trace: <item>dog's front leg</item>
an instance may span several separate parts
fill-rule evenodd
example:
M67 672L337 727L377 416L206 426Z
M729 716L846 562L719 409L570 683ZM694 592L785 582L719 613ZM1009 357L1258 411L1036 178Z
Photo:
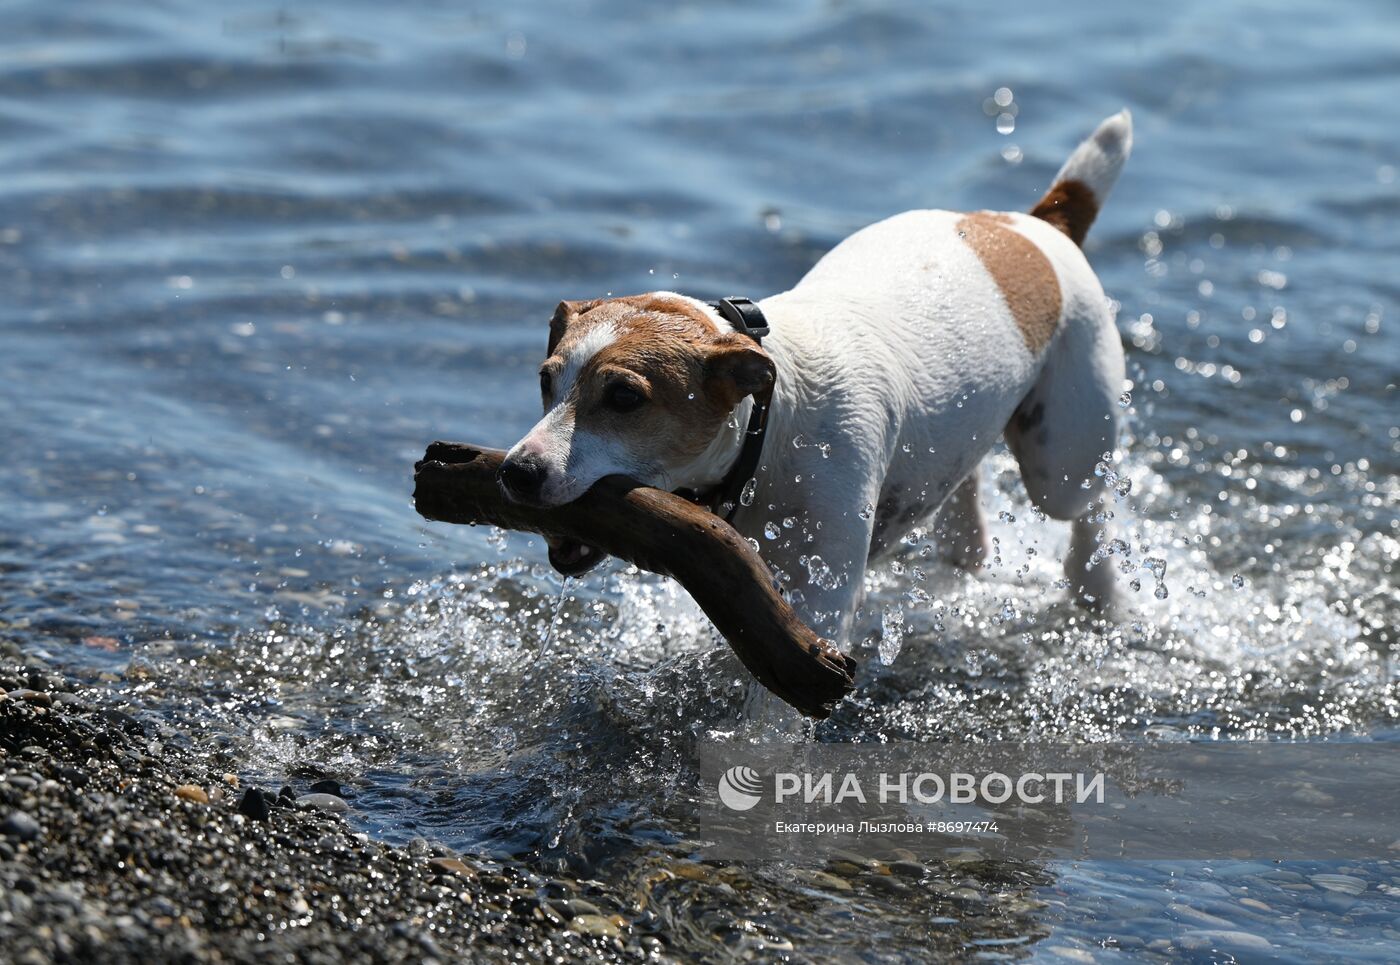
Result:
M873 514L861 511L867 500L851 505L802 510L777 506L774 518L761 526L765 534L758 539L763 556L775 572L797 614L820 635L844 650L849 650L851 628L864 590L864 579L873 527Z

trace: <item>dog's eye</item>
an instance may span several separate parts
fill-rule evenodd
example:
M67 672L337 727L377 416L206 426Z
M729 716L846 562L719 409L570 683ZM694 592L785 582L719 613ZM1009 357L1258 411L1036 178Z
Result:
M624 383L613 383L607 390L605 397L606 404L615 411L622 412L630 412L641 406L645 401L645 396L640 392Z
M552 387L552 379L549 371L541 371L539 375L540 379L540 388L542 396L547 399L550 396Z

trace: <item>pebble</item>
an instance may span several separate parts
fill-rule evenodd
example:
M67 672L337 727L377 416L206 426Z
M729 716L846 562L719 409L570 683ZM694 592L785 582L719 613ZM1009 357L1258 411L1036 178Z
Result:
M897 860L888 865L892 873L905 877L916 878L922 878L928 873L928 869L917 861L907 860Z
M329 813L341 813L349 810L349 805L341 798L335 795L326 793L311 793L297 798L295 802L297 807L303 809L314 809Z
M799 872L798 876L812 885L826 890L843 891L849 892L853 890L852 885L845 879L824 871L812 870Z
M317 794L327 794L342 798L345 796L341 787L336 781L327 779L315 782L308 789L310 793Z
M40 824L26 812L17 810L11 813L0 825L0 834L21 841L30 841L39 837L42 832Z
M1181 903L1172 903L1167 906L1168 911L1183 920L1216 928L1228 929L1233 923L1226 919L1211 914Z
M1263 937L1246 932L1226 929L1227 930L1195 930L1186 932L1179 937L1178 942L1182 948L1192 951L1211 949L1218 951L1232 953L1244 953L1273 952L1273 945Z
M81 788L87 785L91 777L82 769L63 766L59 766L54 769L58 775L71 786L75 788Z
M909 893L910 887L893 877L874 873L867 873L860 876L858 880L874 890L894 895L902 895Z
M191 784L186 784L176 787L174 792L176 796L185 800L200 804L209 804L209 797L206 791L200 786Z
M583 916L603 917L603 911L592 903L582 899L556 899L549 902L550 906L568 919Z
M1309 880L1315 885L1328 891L1349 895L1358 895L1366 890L1367 884L1363 879L1353 876L1341 874L1320 873L1309 876Z
M251 787L246 790L239 803L238 808L239 813L253 820L260 821L266 821L270 816L270 808L265 795L260 789Z
M476 872L462 861L454 858L438 858L429 862L428 866L439 873L455 875L467 878L476 878Z
M583 914L572 919L568 922L567 929L591 937L616 937L619 933L619 929L615 922L608 918L601 915L591 914Z
M852 877L863 873L864 869L860 866L848 861L841 860L833 861L828 864L828 870L833 873L847 877Z
M53 699L48 693L25 688L9 691L8 699L26 702L38 706L48 707L53 705Z

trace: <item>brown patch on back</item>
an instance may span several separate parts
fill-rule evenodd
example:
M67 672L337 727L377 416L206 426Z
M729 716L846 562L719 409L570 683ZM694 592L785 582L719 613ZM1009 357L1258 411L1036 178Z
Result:
M1078 180L1068 179L1056 183L1029 213L1061 230L1077 245L1081 245L1099 210L1099 203L1091 189Z
M977 212L964 216L958 223L959 234L985 266L1000 290L1028 348L1038 355L1052 338L1058 325L1061 311L1061 291L1053 267L1042 251L1031 241L1010 227L1011 219L1004 214Z

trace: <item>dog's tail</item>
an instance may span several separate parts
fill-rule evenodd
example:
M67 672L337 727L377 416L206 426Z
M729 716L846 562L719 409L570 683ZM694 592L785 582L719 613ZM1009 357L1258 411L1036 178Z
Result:
M1118 178L1132 147L1132 126L1130 113L1125 109L1103 121L1092 135L1078 146L1062 167L1049 190L1029 213L1056 227L1081 247L1089 228Z

